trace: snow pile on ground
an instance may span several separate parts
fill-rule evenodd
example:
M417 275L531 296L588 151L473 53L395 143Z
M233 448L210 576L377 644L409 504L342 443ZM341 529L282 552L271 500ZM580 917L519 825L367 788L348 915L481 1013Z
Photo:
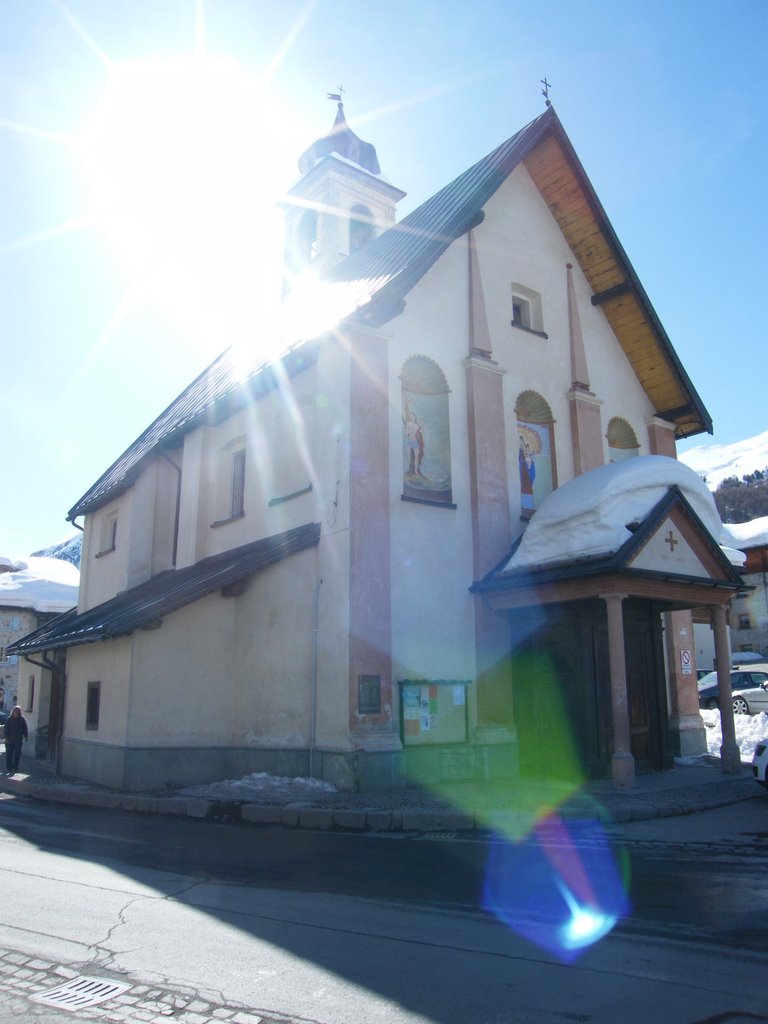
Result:
M310 778L296 778L273 776L266 773L255 773L240 779L224 780L215 783L186 788L181 791L181 795L226 801L247 802L256 799L260 802L280 804L311 799L318 795L337 792L336 787L327 782Z
M742 761L750 762L754 754L755 745L759 742L768 738L768 714L762 712L754 716L744 715L735 715L736 741L740 749ZM701 715L706 727L708 753L719 758L722 738L720 715L719 710L702 710Z

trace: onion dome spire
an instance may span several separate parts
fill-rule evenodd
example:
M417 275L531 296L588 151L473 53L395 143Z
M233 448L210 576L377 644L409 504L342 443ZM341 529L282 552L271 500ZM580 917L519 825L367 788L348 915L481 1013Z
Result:
M327 156L335 154L358 165L370 173L377 175L381 174L375 147L371 144L362 140L349 128L344 115L344 109L340 94L329 94L329 98L338 100L337 114L330 131L324 136L316 140L299 158L299 169L302 174L306 173L321 160Z

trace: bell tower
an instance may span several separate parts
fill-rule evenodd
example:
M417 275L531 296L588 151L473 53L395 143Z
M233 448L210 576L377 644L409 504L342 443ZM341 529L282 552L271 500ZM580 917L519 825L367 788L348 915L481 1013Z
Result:
M347 125L340 94L329 94L329 98L338 100L337 114L329 132L314 142L299 158L300 178L289 191L284 207L286 215L285 232L285 291L290 290L292 280L307 273L322 274L392 226L396 220L395 205L406 193L391 184L381 173L374 145L361 140Z

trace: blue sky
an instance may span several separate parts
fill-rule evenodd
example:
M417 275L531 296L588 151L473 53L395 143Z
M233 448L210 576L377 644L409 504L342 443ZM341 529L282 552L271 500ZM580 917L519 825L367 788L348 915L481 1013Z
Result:
M730 443L765 431L765 331L762 304L768 282L764 257L768 11L766 0L518 3L399 0L359 3L231 0L0 0L0 318L3 388L1 554L20 556L72 533L65 513L110 464L202 368L231 341L259 340L264 313L274 302L279 240L278 198L297 176L297 155L331 124L336 107L325 95L343 84L347 119L360 136L376 145L383 172L409 195L399 206L402 216L544 109L539 80L548 77L552 101L663 324L714 420L714 432L683 444Z

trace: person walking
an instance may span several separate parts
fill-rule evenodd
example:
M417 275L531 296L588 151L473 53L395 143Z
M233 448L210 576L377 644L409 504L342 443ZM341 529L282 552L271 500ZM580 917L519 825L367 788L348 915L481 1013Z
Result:
M4 724L4 737L6 756L6 768L9 775L15 774L18 769L23 742L27 739L29 734L26 720L22 714L21 707L17 705L12 710Z

